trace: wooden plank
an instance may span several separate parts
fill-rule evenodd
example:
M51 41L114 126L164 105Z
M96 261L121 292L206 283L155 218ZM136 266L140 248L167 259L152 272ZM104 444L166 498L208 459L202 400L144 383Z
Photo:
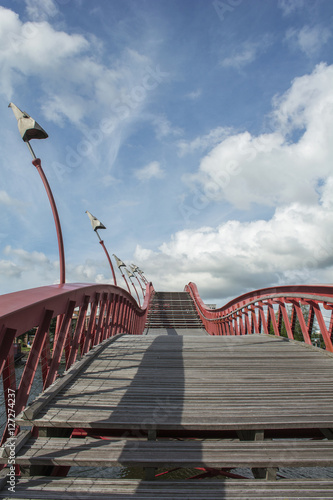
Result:
M122 439L113 439L105 440L90 438L51 438L31 439L17 452L16 461L22 465L88 466L92 463L97 467L121 466L162 467L222 467L226 468L245 467L255 467L259 468L274 467L328 467L333 466L333 441L318 441L285 440L275 441L227 441L223 440L187 441L166 440L160 441L137 441ZM1 463L5 463L2 458Z
M235 481L231 480L211 481L207 482L199 481L178 482L174 481L167 482L128 480L119 480L99 478L44 478L34 477L30 479L20 478L17 483L15 494L0 493L0 498L21 499L27 499L27 491L30 499L56 500L54 499L71 500L75 498L94 500L105 498L112 500L154 500L158 499L169 500L182 500L190 498L192 500L241 500L289 500L295 499L320 500L331 499L333 495L333 482L328 480L322 481L304 480L282 480L278 481L250 480Z

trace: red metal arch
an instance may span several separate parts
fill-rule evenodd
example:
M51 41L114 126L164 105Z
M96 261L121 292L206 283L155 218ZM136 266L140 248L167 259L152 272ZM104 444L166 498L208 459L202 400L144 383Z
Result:
M314 322L316 320L325 344L326 351L333 352L333 285L308 285L271 287L247 293L234 299L219 309L208 309L203 302L194 283L190 283L184 288L192 297L200 317L207 331L212 335L241 335L255 333L274 333L277 337L281 335L282 319L289 339L294 339L296 320L298 320L305 343L311 344L311 334ZM309 313L306 323L301 305L309 305ZM328 322L323 315L324 310L329 311L330 316ZM291 306L291 318L288 314L287 306ZM274 305L277 309L277 316L274 310Z

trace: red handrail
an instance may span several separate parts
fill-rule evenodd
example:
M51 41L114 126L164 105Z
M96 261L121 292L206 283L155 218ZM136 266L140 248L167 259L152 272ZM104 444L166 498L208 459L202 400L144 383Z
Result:
M208 333L212 335L239 335L255 333L265 333L280 336L283 323L289 339L294 339L295 327L297 320L301 330L304 342L312 345L311 334L316 320L327 351L333 352L333 285L306 285L273 287L253 291L237 297L219 309L208 309L203 302L194 283L190 283L184 288L192 297L198 313ZM302 306L306 306L308 316L305 318ZM328 310L329 318L325 320L323 312ZM289 305L290 311L286 310Z
M83 284L71 284L67 284L47 286L8 294L0 296L0 375L2 375L7 416L13 414L11 408L12 394L15 394L15 415L21 412L27 403L38 364L41 362L44 389L54 382L57 376L63 354L66 361L66 369L70 368L77 358L87 353L93 347L110 337L120 333L133 334L142 334L144 329L149 306L154 290L151 283L147 284L144 303L141 308L131 295L124 289L111 285ZM17 389L16 388L14 354L14 339L36 327L34 339ZM51 320L56 317L61 317L60 329L56 331L52 350L50 346L49 331ZM6 429L1 442L8 436Z

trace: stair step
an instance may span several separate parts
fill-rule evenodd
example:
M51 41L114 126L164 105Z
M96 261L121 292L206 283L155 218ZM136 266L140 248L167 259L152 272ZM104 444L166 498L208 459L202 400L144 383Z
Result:
M16 453L16 463L26 465L88 466L92 464L97 467L121 466L162 467L218 467L226 468L249 467L263 468L280 467L310 467L315 465L319 467L328 467L333 466L333 441L327 440L276 440L250 441L228 440L191 440L187 441L169 440L162 440L154 441L118 439L99 439L91 437L75 438L40 437L28 439ZM8 458L7 454L3 453L0 463L7 463ZM4 453L6 448L1 448Z
M104 498L111 500L202 500L259 500L290 500L296 499L319 500L331 499L333 495L333 481L327 480L318 481L310 480L281 480L277 481L244 479L239 481L233 480L207 481L193 480L185 482L175 481L161 481L119 480L103 478L69 477L34 477L30 478L18 478L14 493L5 491L0 492L0 498L20 499L29 500L33 499L54 500L73 500L73 498L85 500L100 500Z
M187 292L155 292L153 300L147 316L145 328L203 328L203 326L194 305L192 299Z

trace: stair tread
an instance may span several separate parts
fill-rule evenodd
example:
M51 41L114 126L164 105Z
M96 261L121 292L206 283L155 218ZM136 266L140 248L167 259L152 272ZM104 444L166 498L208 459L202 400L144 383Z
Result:
M77 498L93 500L99 500L106 497L111 500L154 500L158 498L164 500L183 500L187 498L194 500L245 500L279 500L304 498L310 500L318 500L331 499L333 492L333 480L283 480L275 481L254 479L207 481L198 480L184 481L148 481L100 478L72 477L41 477L35 476L31 478L22 478L18 479L14 493L4 491L0 493L0 498L23 499L27 500L34 499L41 499L45 500L52 499L72 500L73 496Z
M228 440L191 440L187 441L171 440L147 441L143 440L111 439L99 439L91 437L79 438L38 437L29 439L17 452L16 460L20 465L37 464L70 465L74 466L87 465L93 462L95 466L118 465L158 466L173 465L185 467L198 466L221 467L309 467L314 465L325 467L333 466L333 441L325 440L280 440L250 441ZM8 457L1 457L0 462L5 463Z

